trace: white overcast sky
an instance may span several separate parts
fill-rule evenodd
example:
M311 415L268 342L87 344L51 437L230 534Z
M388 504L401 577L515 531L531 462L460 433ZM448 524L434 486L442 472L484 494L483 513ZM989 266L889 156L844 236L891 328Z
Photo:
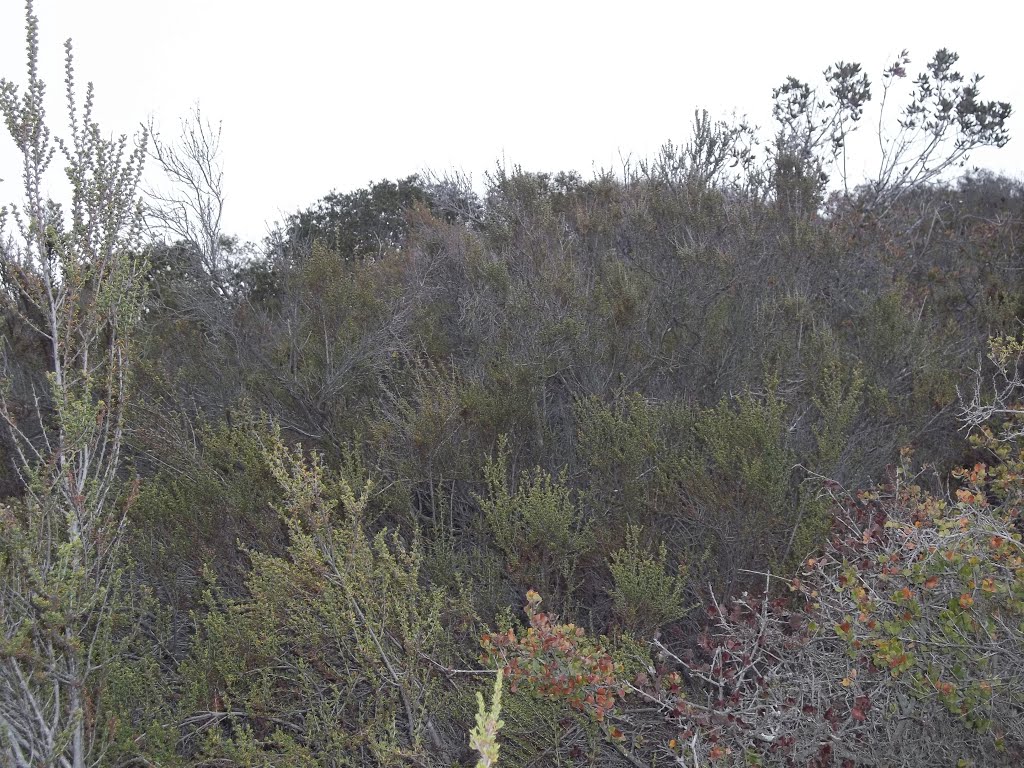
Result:
M837 60L860 61L877 85L882 68L903 48L911 50L913 74L941 46L958 51L962 73L983 73L982 97L1007 101L1024 112L1024 76L1020 56L1021 15L1015 2L919 2L908 0L841 2L566 2L559 0L391 2L380 0L318 2L311 0L36 0L41 25L42 71L51 87L51 123L61 116L63 40L73 37L79 85L91 79L97 87L97 116L106 131L131 133L152 114L167 139L176 133L179 121L198 102L207 118L222 121L227 204L225 230L259 240L270 223L334 190L347 191L382 178L398 178L426 168L463 170L478 179L501 158L530 170L576 169L588 175L598 168L621 167L621 156L650 157L666 140L685 141L695 107L724 118L735 110L770 128L770 92L789 74L819 83L821 70ZM24 83L24 10L20 0L0 0L0 75ZM975 155L974 162L1019 177L1024 166L1024 121L1015 115L1010 126L1014 139L1003 151ZM18 172L7 135L0 137L0 201L17 199Z

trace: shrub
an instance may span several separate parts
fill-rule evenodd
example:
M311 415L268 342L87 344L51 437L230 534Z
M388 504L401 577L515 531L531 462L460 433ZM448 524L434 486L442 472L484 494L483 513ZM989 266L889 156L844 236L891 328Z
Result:
M681 618L686 612L683 605L683 596L686 583L686 570L681 564L675 575L667 570L667 548L663 541L659 546L656 554L643 546L640 540L642 529L638 526L628 526L625 546L612 554L609 564L614 585L611 593L614 613L621 626L641 637L645 637L664 624Z
M651 737L651 722L645 722L643 743L627 731L635 763L663 759L723 765L1017 765L1024 756L1024 608L1024 548L1011 516L1016 510L986 503L990 476L980 464L966 472L954 503L927 494L902 470L891 486L852 496L835 496L835 533L817 557L809 558L781 597L770 596L772 576L759 596L746 593L727 603L710 597L707 626L693 647L676 650L655 639L658 661L647 670L627 679L622 666L574 626L554 624L538 610L539 596L529 595L530 631L484 636L486 655L502 659L509 677L603 719L613 712L637 728L653 703L663 715L660 737Z
M518 584L525 587L546 589L557 600L562 601L570 597L575 586L575 571L577 560L587 548L589 537L587 527L567 485L564 473L555 478L540 468L520 475L517 487L509 491L508 444L502 439L497 458L488 460L484 470L488 494L479 498L480 507L497 546L504 554L510 571Z
M680 472L681 490L693 507L696 521L718 561L718 575L727 593L738 580L750 580L740 574L743 569L775 567L785 560L794 529L802 523L798 491L792 480L796 458L786 445L785 403L772 393L761 398L748 393L731 401L724 399L715 407L698 411L693 424L693 443L685 450Z
M660 437L662 426L659 412L642 396L635 393L607 405L595 397L581 399L574 404L573 410L576 422L578 454L587 470L586 486L589 503L595 514L619 531L626 522L639 524L648 520L655 482L659 478L656 470L666 450Z
M0 117L22 160L22 204L0 208L0 312L7 327L26 331L33 351L19 365L9 366L9 348L4 339L0 380L0 420L13 452L3 458L15 465L22 497L14 506L0 508L0 761L7 765L65 765L80 768L102 761L112 741L107 672L118 663L131 604L126 600L122 545L135 489L122 483L122 453L143 296L144 258L140 258L142 217L136 193L145 155L145 135L132 150L127 137L108 138L93 117L94 92L90 83L83 103L78 101L71 42L65 44L66 139L52 133L44 108L46 85L40 78L39 24L31 0L25 2L27 82L23 89L0 77ZM56 158L63 164L67 206L47 196L50 163ZM11 366L33 383L30 397L18 404Z
M407 544L385 529L373 534L365 530L364 513L374 485L366 479L356 485L327 471L319 457L304 458L299 449L287 450L276 437L268 448L267 461L284 494L279 510L290 536L284 557L249 552L254 567L246 581L249 597L219 606L214 591L208 593L209 613L203 621L190 660L183 666L187 697L193 713L188 719L187 744L207 757L236 765L394 765L406 759L442 758L455 751L457 742L444 726L454 704L445 683L444 671L453 667L454 651L447 615L449 601L443 590L425 585L421 577L423 558L418 543Z

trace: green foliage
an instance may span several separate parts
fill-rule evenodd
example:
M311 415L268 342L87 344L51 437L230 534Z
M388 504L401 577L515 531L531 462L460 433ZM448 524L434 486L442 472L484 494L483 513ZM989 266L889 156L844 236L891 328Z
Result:
M1019 342L1001 338L989 350L986 384L974 386L972 368L990 333L1014 333L1024 313L1019 244L1024 238L1024 197L1020 183L976 174L946 185L930 183L978 147L1005 143L1009 105L981 100L977 81L955 72L956 56L941 50L917 78L895 133L883 133L881 177L851 191L842 176L849 135L864 121L873 92L897 107L906 54L875 83L854 63L827 68L822 88L791 78L774 93L779 132L765 146L745 120L719 121L697 112L691 139L621 173L537 173L498 166L479 199L466 178L406 179L322 198L252 254L218 232L210 253L248 257L213 280L192 245L158 245L144 265L133 194L140 159L122 142L106 142L91 119L91 90L65 149L45 129L30 4L28 91L0 82L0 107L28 166L25 205L0 217L0 290L3 435L0 522L0 760L21 764L5 721L40 728L43 762L73 753L98 764L449 766L465 754L477 679L472 660L481 617L499 617L486 654L505 669L501 765L887 762L903 748L954 762L974 749L994 764L1017 748L1011 715L1020 708L1015 629L1020 487ZM906 475L850 504L841 487L874 487L909 441L926 463L967 467L957 501L941 501ZM73 182L70 208L45 200L41 173L63 156ZM496 760L498 692L489 711L481 704L474 738L483 764ZM511 595L539 588L565 618L545 615L531 592L525 627L513 620ZM683 597L699 590L707 611L685 616ZM976 426L965 461L957 414ZM117 455L123 438L129 440L133 482ZM921 733L956 736L948 748Z
M782 765L809 759L898 765L951 764L971 758L992 765L1016 765L1024 751L1024 736L1018 712L1024 698L1019 685L1024 609L1024 550L1014 525L1017 508L1009 499L995 507L988 499L997 487L1021 488L1024 464L1013 459L1009 474L990 474L983 463L956 473L963 483L953 503L928 494L901 468L893 485L833 499L836 528L816 556L806 560L789 584L791 598L744 594L726 604L710 595L709 623L692 644L676 650L657 639L658 661L631 676L577 627L557 623L539 611L539 595L528 594L529 629L485 634L485 657L502 663L510 679L547 699L637 728L635 734L609 729L604 736L622 752L629 743L634 765L673 758L724 765ZM661 728L647 720L641 739L637 722L652 706L665 717Z
M44 106L45 83L40 79L39 25L31 1L25 3L28 82L23 91L6 79L0 80L0 114L23 163L22 204L0 210L0 312L33 335L41 351L26 362L40 367L27 378L44 383L23 403L5 386L0 389L0 415L23 487L18 503L0 514L0 697L0 761L10 765L66 765L78 768L101 760L115 735L103 718L109 713L107 672L120 661L122 618L133 614L126 595L121 547L134 492L120 483L122 445L134 354L133 338L141 318L142 293L141 219L136 192L144 158L145 136L131 152L126 137L108 139L93 117L94 93L90 84L81 107L76 96L71 42L67 41L65 65L68 135L64 141L50 132ZM71 192L66 208L47 196L49 166L56 157L62 161Z
M719 572L735 579L739 569L768 565L773 567L781 564L786 555L786 542L800 519L798 498L791 479L796 456L786 446L788 427L785 420L786 405L775 394L768 394L762 397L747 394L697 413L693 423L693 442L684 456L685 491L708 527L713 549L719 561Z
M638 393L621 398L607 406L594 396L577 401L573 408L577 426L577 452L587 470L590 503L596 513L613 525L620 526L622 521L639 521L647 519L656 479L655 471L665 449L660 439L661 421L654 407Z
M368 258L379 258L400 245L406 228L404 211L416 204L424 204L428 202L425 186L418 176L414 175L395 182L383 180L372 185L349 193L331 192L309 208L289 217L284 235L290 251L296 252L319 241L329 250L341 254L344 261L350 264Z
M641 637L645 637L664 624L681 618L685 613L683 601L686 578L685 566L680 565L675 575L668 571L667 564L667 549L665 543L661 542L655 554L641 544L642 527L636 526L627 526L625 546L612 554L609 565L612 574L614 587L611 593L615 615L622 627Z
M122 610L109 652L119 662L103 670L105 694L102 713L98 717L105 723L110 741L105 759L109 765L146 761L170 768L188 765L187 760L178 752L180 732L176 725L179 721L177 668L163 640L174 635L174 618L172 612L142 589L131 595L130 609Z
M538 372L530 367L517 365L511 360L499 358L488 362L482 380L473 383L467 387L462 396L463 414L468 426L479 436L480 443L492 445L503 435L514 435L525 443L538 427L535 406Z
M505 556L510 570L518 584L532 589L538 586L546 589L560 601L570 598L575 585L575 571L577 562L588 546L589 532L563 474L556 478L539 468L532 473L525 471L520 475L516 488L509 489L509 456L507 440L501 440L496 459L488 459L484 469L488 495L479 498L480 507L496 544Z
M723 183L748 181L755 162L753 147L757 141L754 130L745 120L732 123L722 120L713 121L707 110L695 110L691 138L685 145L677 148L671 141L665 144L654 162L644 165L643 170L646 176L675 188L707 189ZM739 167L747 178L730 179L727 169Z
M289 531L287 552L282 558L250 551L253 567L246 584L249 597L208 612L185 672L197 735L217 721L231 726L197 745L203 754L239 764L271 764L280 750L297 764L334 765L396 765L415 756L444 753L453 746L447 741L445 724L452 707L442 673L456 657L445 618L448 599L442 590L422 583L423 557L418 543L406 544L386 529L370 535L363 526L373 482L364 479L359 492L345 478L328 472L316 454L306 460L299 449L289 450L275 438L268 447L267 460L285 495L278 509Z
M478 710L476 716L476 725L470 733L470 747L480 754L476 768L492 768L497 764L500 746L497 740L497 736L504 723L500 718L501 710L501 697L503 681L503 670L499 669L496 676L490 709L487 709L482 693L477 692Z
M1002 147L1009 139L1006 123L1012 112L1009 103L981 100L978 74L966 79L954 67L960 57L947 49L939 49L913 81L914 88L897 116L898 130L891 135L879 127L879 142L883 155L877 178L868 183L861 203L881 214L886 214L897 201L938 177L949 168L965 165L971 151L984 146ZM847 141L860 121L871 98L871 83L857 63L839 62L825 70L826 93L791 76L774 93L773 113L780 126L776 142L776 190L779 200L793 202L794 192L801 193L805 213L815 211L828 178L826 169L836 165L846 186ZM905 49L883 73L879 125L884 125L886 107L892 109L893 85L908 76L909 54Z
M813 429L817 445L819 467L822 472L828 473L834 470L848 441L848 433L860 409L864 386L864 378L858 369L847 371L838 360L834 360L820 370L817 387L818 391L811 399L819 415L819 422Z
M237 542L263 550L279 552L283 526L272 506L281 496L266 460L263 446L271 434L256 416L243 412L233 415L231 423L201 424L194 428L194 442L176 446L166 443L147 447L153 453L137 458L138 463L151 461L162 469L140 484L139 495L133 510L134 525L128 543L138 564L160 588L165 601L186 613L198 603L201 572L209 566L233 593L241 587L240 560Z
M699 414L694 425L695 436L705 450L711 471L720 475L734 486L735 493L748 500L761 499L767 508L778 508L784 503L788 490L788 474L792 457L785 449L786 425L784 419L786 408L785 403L772 393L760 398L750 394L735 398L733 402L722 400L718 405Z

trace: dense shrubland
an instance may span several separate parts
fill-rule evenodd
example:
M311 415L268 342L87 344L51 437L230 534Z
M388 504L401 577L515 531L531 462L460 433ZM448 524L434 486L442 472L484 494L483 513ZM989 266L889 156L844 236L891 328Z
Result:
M498 765L823 765L1018 764L1024 746L1020 398L1024 193L1019 182L980 172L941 176L977 146L1005 144L1008 105L980 100L977 82L957 75L954 55L940 51L918 77L877 179L847 189L842 154L869 101L871 84L856 65L837 64L819 89L792 79L774 93L779 130L765 149L752 128L696 117L691 140L619 175L547 174L497 167L480 195L461 178L415 176L321 199L249 253L217 229L221 180L195 187L199 222L136 206L137 170L146 149L106 142L91 121L91 90L66 147L47 133L35 68L25 92L2 80L3 116L26 161L26 204L3 214L3 466L0 470L0 755L11 765L492 765L499 742ZM158 140L150 158L187 174L219 135L207 125L179 150ZM52 147L70 168L74 197L64 210L46 200L39 183ZM144 241L138 226L155 218L157 231L200 234ZM886 95L911 64L904 56L882 78ZM478 709L475 693L496 690L501 704ZM29 5L30 62L39 54Z

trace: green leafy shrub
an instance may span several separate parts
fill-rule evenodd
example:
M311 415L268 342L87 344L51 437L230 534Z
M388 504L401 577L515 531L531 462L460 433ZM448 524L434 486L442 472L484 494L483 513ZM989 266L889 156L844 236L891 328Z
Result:
M211 568L231 594L236 594L241 586L239 542L258 549L277 550L284 531L273 505L280 499L280 490L265 459L263 443L271 435L256 416L243 412L235 415L230 426L227 422L199 424L193 433L194 441L181 445L145 445L142 438L136 438L141 449L138 463L152 463L162 468L141 483L129 543L137 563L158 586L164 602L185 613L199 604L203 568Z
M656 470L664 457L665 447L661 438L662 420L654 408L642 395L634 393L606 405L595 397L578 400L573 409L577 426L578 454L586 469L586 482L588 501L595 514L615 530L621 530L624 523L642 523L648 520L658 477Z
M817 445L817 461L821 472L827 474L833 471L838 464L844 448L849 442L849 431L860 409L864 387L864 377L857 368L849 370L837 360L833 360L820 371L815 394L812 401L819 414L819 422L812 428Z
M682 564L674 575L667 569L667 547L662 541L655 554L641 544L642 527L628 525L625 546L612 554L609 564L613 580L612 598L614 614L622 627L643 638L661 626L682 617L686 612L683 603L687 574Z
M373 484L365 480L359 492L343 477L329 473L319 457L304 458L299 449L289 451L276 438L268 448L267 461L284 494L279 510L289 532L287 551L282 557L249 551L253 566L246 582L249 596L218 607L214 598L184 672L188 700L195 713L189 719L189 742L200 754L236 765L397 765L408 759L445 755L457 749L447 724L457 700L446 685L444 671L453 666L456 653L446 621L448 600L443 590L422 583L422 552L417 542L408 545L384 529L373 535L364 529L364 515Z
M697 412L694 418L691 444L684 448L679 474L681 488L693 510L693 514L718 562L718 576L729 583L738 578L740 569L761 569L784 562L794 528L801 524L798 489L793 484L793 469L797 459L787 446L786 404L772 393L761 398L748 394Z
M545 588L558 600L569 599L575 586L576 563L588 546L589 532L563 474L556 478L539 468L533 472L523 471L514 490L509 489L508 447L506 440L501 440L497 458L487 460L484 471L488 494L479 498L479 504L496 545L505 555L509 570L518 584L531 589L538 587Z

